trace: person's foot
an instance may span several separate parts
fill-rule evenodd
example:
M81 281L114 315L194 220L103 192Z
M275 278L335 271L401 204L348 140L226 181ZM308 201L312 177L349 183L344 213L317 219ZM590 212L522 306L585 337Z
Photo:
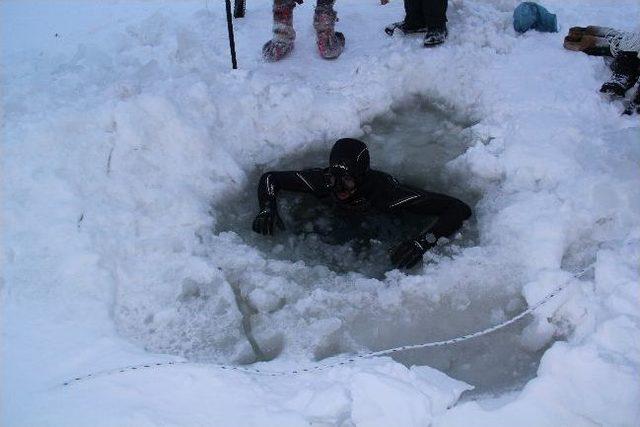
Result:
M294 46L294 42L289 40L281 40L273 39L265 43L262 49L262 53L265 60L269 62L275 62L280 60L289 55L289 53L293 50Z
M442 44L446 39L448 35L447 27L442 27L440 28L432 29L428 29L425 35L423 43L425 47L433 47Z
M624 97L627 90L634 86L640 76L640 59L638 59L636 52L620 52L611 65L612 74L610 79L602 85L600 92L610 95Z
M395 22L385 27L384 31L387 35L392 36L396 30L400 30L404 34L427 33L427 27L412 28L406 26L404 21L398 21L400 22Z
M609 56L611 55L609 43L606 38L588 35L585 35L579 38L568 36L565 37L563 45L565 49L584 52L589 55L602 56Z
M274 1L273 10L273 38L263 45L262 53L265 60L271 62L279 61L285 57L293 50L296 33L293 27L293 11L296 4L294 0L286 1Z
M319 32L317 39L317 43L320 55L325 59L334 59L338 57L343 52L345 45L345 38L342 32L334 32L333 34L329 34L325 33L321 34Z
M314 15L314 28L316 31L318 50L323 59L335 59L343 52L345 45L345 38L343 34L334 30L337 19L337 15L331 5L320 5L316 7Z
M599 41L597 37L593 36L586 35L582 35L579 37L574 37L569 35L564 38L563 48L575 51L584 51L585 49L595 47ZM606 39L601 40L606 42Z
M600 89L601 93L614 97L624 97L627 90L622 84L613 77L611 79L603 84Z
M565 38L565 41L571 41L575 42L580 41L581 38L586 35L586 27L571 27L568 32L568 34Z

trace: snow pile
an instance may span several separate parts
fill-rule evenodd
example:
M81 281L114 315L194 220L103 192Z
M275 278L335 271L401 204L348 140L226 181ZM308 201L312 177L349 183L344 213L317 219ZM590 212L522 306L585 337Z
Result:
M514 34L510 20L515 1L465 1L450 4L450 40L441 48L425 51L417 38L387 37L380 28L401 16L401 1L381 9L375 2L339 2L340 28L347 35L347 50L336 62L319 60L314 49L310 4L296 9L298 43L292 57L278 64L263 64L258 53L270 30L270 2L250 1L246 19L235 21L240 71L230 72L223 8L200 1L156 3L3 3L3 344L3 425L385 425L514 425L635 425L639 420L640 337L637 292L640 239L639 147L637 118L620 117L620 105L603 101L596 90L608 74L603 61L561 49L562 34ZM270 244L239 228L255 209L255 179L262 171L299 161L321 162L334 139L345 136L363 137L372 145L373 163L416 184L456 195L474 205L475 219L448 245L429 253L425 264L409 275L395 271L374 277L297 259L284 234ZM57 387L64 379L104 369L185 357L197 362L242 363L274 359L257 365L263 370L288 370L342 353L448 338L499 323L567 281L570 288L537 313L534 320L481 341L435 353L406 354L398 361L430 365L408 368L386 357L320 373L277 378L225 372L203 363L103 377L68 388ZM639 13L637 2L550 2L546 4L563 26L597 24L632 30L628 17ZM402 118L378 119L417 95L449 118L402 135ZM476 396L449 409L469 387L464 380L482 392L503 393L497 401ZM593 271L579 280L571 274L593 264ZM544 353L536 377L521 387L533 374L540 354Z

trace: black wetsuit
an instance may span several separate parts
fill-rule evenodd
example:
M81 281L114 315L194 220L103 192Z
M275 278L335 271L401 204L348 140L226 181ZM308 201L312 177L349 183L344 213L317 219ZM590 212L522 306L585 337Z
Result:
M450 236L461 227L463 221L471 216L471 209L464 202L446 195L429 192L400 183L389 174L374 170L368 170L354 194L347 200L339 200L327 182L329 168L324 169L319 168L296 171L286 171L268 172L262 175L258 188L258 195L261 213L266 213L277 210L276 198L279 191L287 191L313 194L320 199L333 204L338 213L348 215L365 215L373 213L392 213L406 212L428 216L438 217L416 236L401 236L402 239L412 239L403 243L404 249L399 246L392 258L392 262L399 267L411 267L420 259L425 251L434 245L439 238Z

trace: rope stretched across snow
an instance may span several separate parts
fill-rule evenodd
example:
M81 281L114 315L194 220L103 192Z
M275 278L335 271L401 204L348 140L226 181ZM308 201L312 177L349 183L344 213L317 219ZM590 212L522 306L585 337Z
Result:
M201 363L202 365L217 368L222 370L237 371L248 373L275 377L280 376L288 376L320 371L338 367L353 363L359 359L363 359L386 355L409 350L446 346L455 344L492 333L516 322L544 305L564 290L569 282L566 282L555 289L539 301L517 315L501 323L480 331L449 339L418 344L401 346L382 350L360 353L350 356L344 356L329 364L319 364L304 368L278 371L263 370L245 366ZM165 362L149 363L129 366L92 373L70 379L60 385L69 386L93 378L113 375L127 372L162 367L200 364L188 361L171 361ZM578 278L584 275L593 266L589 266L572 277Z

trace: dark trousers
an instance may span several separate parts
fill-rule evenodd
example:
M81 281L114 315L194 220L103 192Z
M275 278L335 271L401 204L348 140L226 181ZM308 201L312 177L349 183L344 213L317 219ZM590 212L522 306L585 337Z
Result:
M430 29L440 29L445 27L447 21L446 17L447 5L447 0L404 0L404 4L406 16L404 21L406 28L413 29L426 27Z

